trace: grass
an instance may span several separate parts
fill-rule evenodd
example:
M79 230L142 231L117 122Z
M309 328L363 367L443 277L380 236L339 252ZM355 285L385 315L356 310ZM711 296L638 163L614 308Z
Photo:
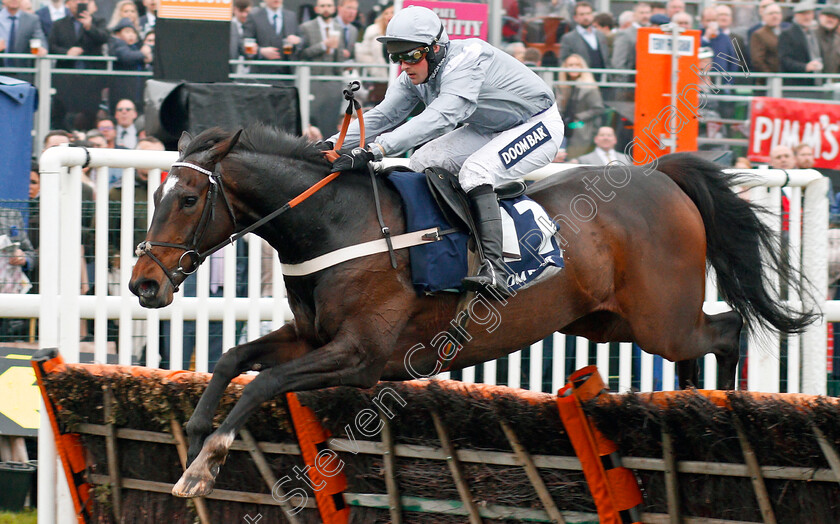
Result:
M37 512L34 510L27 510L20 513L0 512L0 524L37 524Z

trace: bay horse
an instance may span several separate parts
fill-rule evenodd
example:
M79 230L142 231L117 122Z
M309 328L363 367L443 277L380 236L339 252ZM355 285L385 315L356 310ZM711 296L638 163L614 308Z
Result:
M646 351L677 362L681 387L697 382L697 359L711 352L717 356L722 388L734 388L742 325L759 322L787 333L801 331L815 316L789 309L772 293L762 269L776 272L780 280L794 286L771 230L757 217L758 209L731 191L735 178L708 161L686 154L670 154L647 166L625 166L611 172L602 167L579 167L531 184L528 193L559 225L557 236L564 248L565 268L503 301L484 300L481 318L497 313L493 329L478 324L453 363L453 370L496 359L558 331L598 342L635 342ZM357 258L306 276L284 277L293 320L274 332L224 353L187 426L190 464L172 493L191 498L208 494L238 430L260 404L282 393L343 385L369 389L380 380L402 380L434 375L439 355L430 347L456 314L459 297L452 293L418 296L412 285L408 250L397 250L395 270L387 253ZM154 196L156 209L129 286L145 308L168 306L178 285L203 261L200 254L277 210L330 173L322 153L303 139L261 125L232 134L215 127L193 138L185 133L179 142L179 158ZM345 173L300 204L259 226L254 232L275 248L282 264L297 264L343 247L381 238L369 174ZM236 375L253 369L260 372L215 432L211 423L224 389ZM383 219L395 235L406 231L401 199L391 186L379 180ZM715 268L721 293L734 310L711 316L703 312L706 260Z

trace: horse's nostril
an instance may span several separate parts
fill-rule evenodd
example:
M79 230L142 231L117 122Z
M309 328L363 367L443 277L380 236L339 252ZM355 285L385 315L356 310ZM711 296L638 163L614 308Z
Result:
M159 288L158 282L148 279L144 279L136 285L136 294L141 297L146 298L152 298L156 296Z

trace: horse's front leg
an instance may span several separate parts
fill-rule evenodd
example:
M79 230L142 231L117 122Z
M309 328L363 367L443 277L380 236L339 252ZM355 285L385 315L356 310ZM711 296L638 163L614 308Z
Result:
M184 497L194 497L208 495L213 489L216 476L227 455L235 436L250 415L264 402L286 392L308 390L343 385L367 388L376 385L389 356L378 349L387 346L374 343L369 339L363 344L358 336L343 336L318 349L313 351L298 359L263 371L244 389L241 397L223 423L205 440L201 451L172 490L173 495Z
M205 439L213 430L212 421L221 398L228 384L237 376L249 370L260 371L298 358L313 348L298 338L293 324L286 324L279 329L260 338L236 347L222 355L214 370L211 380L202 395L186 427L189 443L188 464L191 464L200 451Z

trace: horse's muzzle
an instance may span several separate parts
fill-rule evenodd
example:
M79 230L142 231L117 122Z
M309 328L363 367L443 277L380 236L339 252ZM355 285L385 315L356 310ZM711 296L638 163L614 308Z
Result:
M129 283L129 290L138 297L141 305L146 308L159 308L164 307L171 302L171 298L161 296L160 284L155 280L147 278L141 278L133 280Z

